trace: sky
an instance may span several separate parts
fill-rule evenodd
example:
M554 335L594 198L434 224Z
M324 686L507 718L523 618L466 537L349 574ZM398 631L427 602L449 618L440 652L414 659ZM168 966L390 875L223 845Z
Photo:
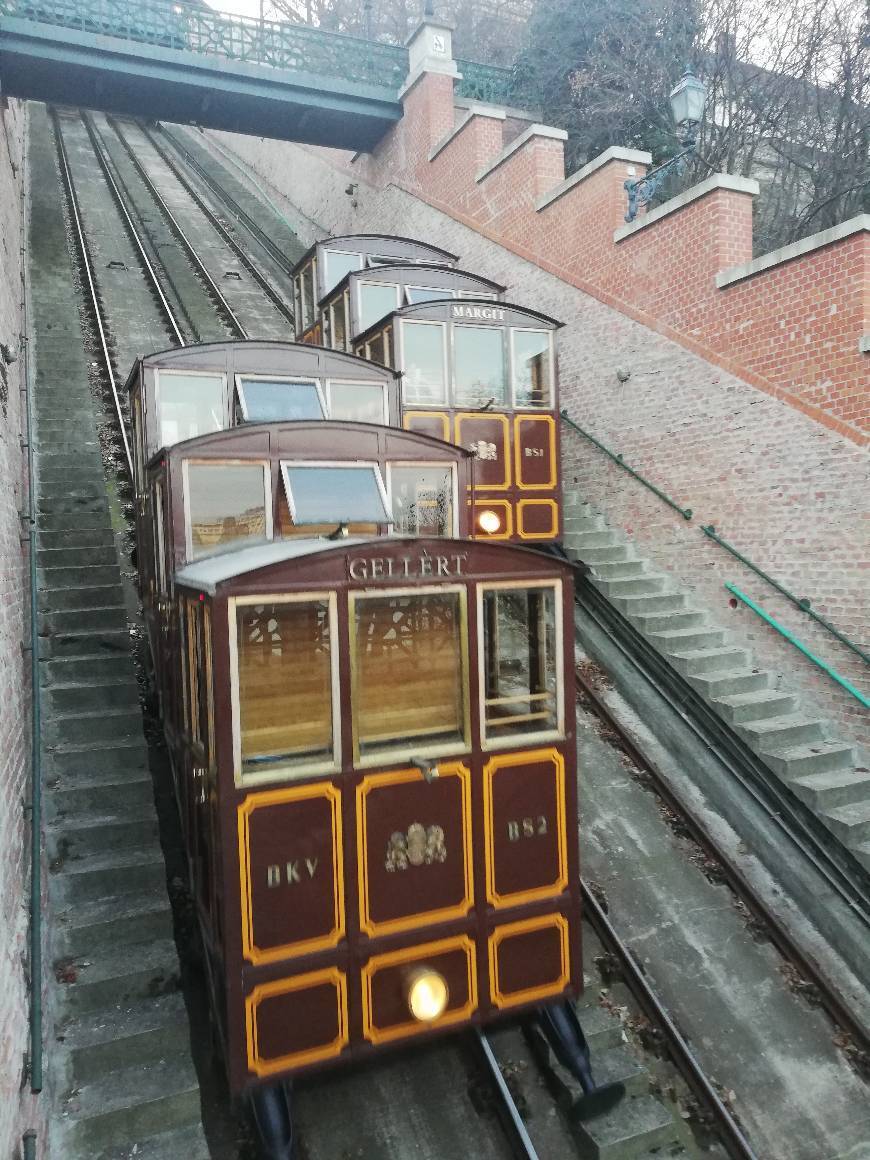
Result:
M216 10L259 19L260 15L260 0L208 0L210 6ZM276 12L268 0L264 0L264 15L266 19L276 19Z

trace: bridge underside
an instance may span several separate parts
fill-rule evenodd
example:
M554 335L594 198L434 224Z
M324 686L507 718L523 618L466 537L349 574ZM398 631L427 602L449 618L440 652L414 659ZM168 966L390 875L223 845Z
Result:
M343 82L307 74L143 44L122 43L117 39L5 17L0 22L0 90L6 95L182 123L191 123L239 133L368 152L401 116L401 104L383 88Z

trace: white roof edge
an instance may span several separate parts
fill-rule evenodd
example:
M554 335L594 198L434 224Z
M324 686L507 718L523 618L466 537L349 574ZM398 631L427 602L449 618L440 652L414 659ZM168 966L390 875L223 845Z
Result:
M568 136L565 130L536 123L530 126L510 142L491 162L478 172L475 179L478 184L482 181L534 137L566 141Z
M840 224L765 254L747 263L720 271L716 276L716 286L722 288L788 261L863 231L870 231L870 214L860 214Z
M290 540L273 541L212 556L189 563L177 571L174 578L176 584L197 589L214 595L218 585L223 582L267 566L307 556L369 542L366 538L345 537L333 541L319 537Z
M646 151L612 146L569 176L536 202L536 211L540 212L605 165L612 161L646 165L651 164L652 155Z
M757 180L729 174L717 173L657 207L648 213L614 231L614 242L618 243L652 225L663 218L680 210L695 201L719 189L728 190L753 196L758 196L760 188Z

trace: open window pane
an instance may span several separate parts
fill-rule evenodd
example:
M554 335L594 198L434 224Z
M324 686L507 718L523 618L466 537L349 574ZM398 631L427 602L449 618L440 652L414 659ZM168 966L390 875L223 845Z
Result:
M236 607L241 768L243 776L278 764L296 766L333 759L331 652L329 604L326 600Z
M447 288L412 286L407 286L406 291L407 301L412 304L455 297L453 291Z
M368 283L360 281L359 286L360 318L359 323L359 330L364 331L397 308L397 287L392 285Z
M455 365L454 370L454 387L455 401L462 405L480 407L493 400L496 406L504 406L507 397L503 333L502 329L491 327L454 326Z
M554 589L548 588L491 590L484 593L483 607L485 703L484 707L485 735L488 740L497 741L520 734L555 730L558 723L555 606Z
M205 464L187 463L187 501L189 513L191 552L194 559L219 553L267 540L265 470L261 464L231 464L223 463Z
M377 468L373 466L316 466L282 464L292 518L295 525L328 523L334 525L356 522L389 523L389 515L385 506Z
M463 609L458 592L431 592L405 596L359 597L354 602L354 659L356 676L353 709L360 755L386 749L400 749L403 755L412 755L433 747L463 741L465 715L462 652L462 625Z
M225 428L225 384L223 376L199 374L195 375L164 371L159 371L158 376L158 410L161 447L168 447L187 439L221 430Z
M482 292L475 290L470 291L460 291L458 295L460 299L480 299L496 301L497 299L497 294L486 292Z
M356 253L341 252L336 250L326 249L324 253L325 264L324 277L324 285L326 294L343 279L349 272L359 270L361 266L361 256Z
M358 383L331 383L329 388L330 406L330 418L338 420L375 423L383 425L385 421L384 388L378 384Z
M391 466L390 473L394 530L397 534L448 537L453 535L453 472L448 468L421 465L417 466Z
M332 322L332 348L342 351L347 350L347 297L343 296L330 307Z
M241 379L237 388L244 418L247 422L263 422L320 419L325 417L317 385L313 382L294 382L283 380Z
M404 321L402 325L403 360L403 394L406 402L421 403L446 401L446 383L444 341L444 324L421 323Z
M302 272L300 278L302 317L303 328L307 329L315 321L314 262L309 262Z
M551 379L550 338L549 332L514 330L513 335L514 363L514 383L515 405L522 407L551 407L550 383Z

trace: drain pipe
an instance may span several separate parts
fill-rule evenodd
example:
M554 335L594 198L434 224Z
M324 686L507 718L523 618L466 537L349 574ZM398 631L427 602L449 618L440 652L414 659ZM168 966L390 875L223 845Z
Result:
M36 1160L37 1132L33 1129L28 1129L23 1135L22 1139L23 1149L23 1160Z
M29 338L29 284L27 274L27 250L26 241L22 246L22 300L25 415L26 419L26 446L28 454L28 511L25 518L28 528L29 545L31 689L31 790L30 811L31 833L30 960L30 1086L33 1093L41 1092L43 1084L42 1005L42 945L41 900L42 885L41 864L42 779L40 735L41 731L41 702L40 698L36 537L36 517L32 393L32 363ZM28 117L24 126L22 199L22 228L26 240L28 225L26 189L28 169L27 149ZM25 1160L30 1155L35 1157L36 1137L24 1136ZM34 1150L28 1154L28 1145Z

